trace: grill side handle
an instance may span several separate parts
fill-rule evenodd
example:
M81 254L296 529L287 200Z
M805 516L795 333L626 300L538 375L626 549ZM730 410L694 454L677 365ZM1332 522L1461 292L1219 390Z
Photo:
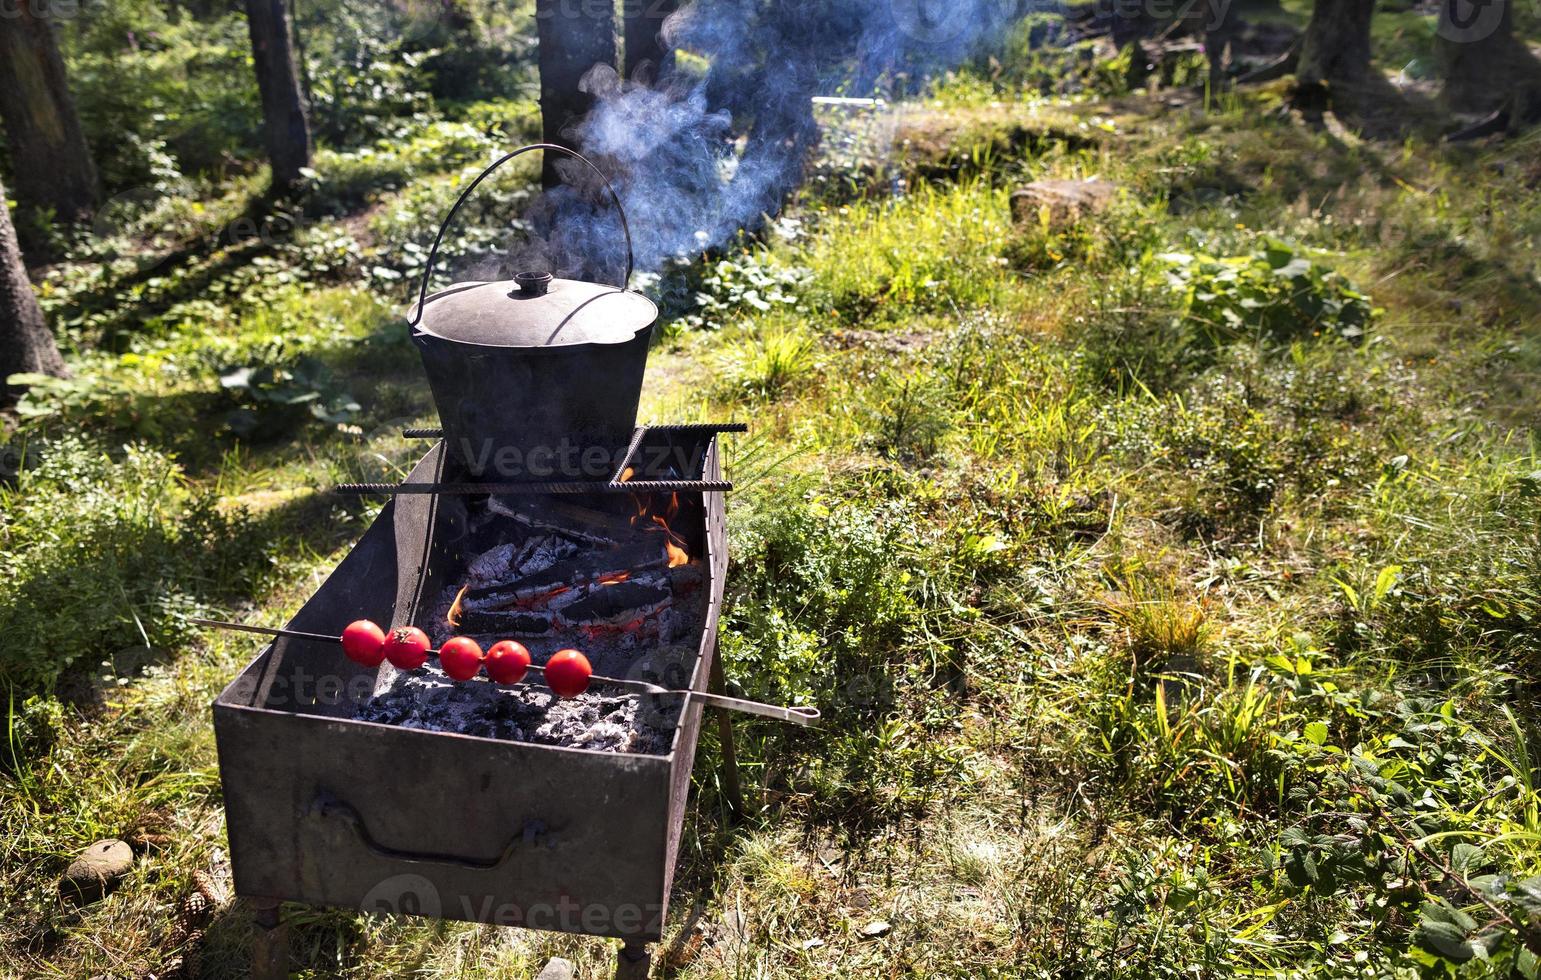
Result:
M358 810L326 790L318 790L307 813L308 817L320 822L337 821L350 826L359 840L371 853L386 859L404 862L444 865L479 871L489 871L497 869L508 863L521 846L534 847L548 831L542 820L528 820L496 857L484 859L432 852L404 850L384 845L373 837Z

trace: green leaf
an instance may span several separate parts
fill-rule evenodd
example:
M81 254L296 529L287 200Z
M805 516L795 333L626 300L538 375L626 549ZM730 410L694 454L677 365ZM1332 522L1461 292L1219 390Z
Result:
M1167 908L1175 910L1180 910L1193 903L1199 897L1199 889L1196 883L1188 880L1173 887L1168 893L1164 903Z
M1512 899L1526 910L1531 916L1541 916L1541 877L1532 877L1519 881L1511 881L1508 886L1508 891Z
M1470 878L1478 869L1482 862L1482 853L1480 849L1470 844L1464 842L1455 844L1450 853L1450 865L1452 870L1464 878Z
M1527 948L1521 946L1516 953L1514 966L1517 972L1527 980L1536 980L1541 974L1541 959Z
M1280 835L1279 840L1280 845L1286 848L1296 848L1309 846L1311 842L1311 835L1303 828L1296 826L1287 829Z
M1372 606L1378 604L1390 591L1394 586L1402 570L1401 565L1390 565L1380 571L1377 576Z
M1429 922L1441 922L1454 926L1464 934L1469 934L1477 929L1477 922L1470 916L1441 899L1436 898L1424 905L1421 909L1422 920Z
M1426 948L1446 958L1459 962L1464 962L1472 958L1474 954L1473 948L1467 940L1465 932L1453 924L1448 922L1426 919L1420 923L1416 936L1419 942Z
M250 386L254 369L250 366L244 366L222 373L219 377L220 383L223 388L245 388Z
M1271 241L1265 246L1264 253L1265 260L1271 269L1278 269L1284 267L1296 259L1294 249L1281 242Z
M1307 259L1295 258L1284 265L1274 268L1274 274L1280 278L1295 279L1308 276L1312 269L1311 263Z
M8 375L5 380L7 385L14 387L56 387L66 380L39 373L22 372Z
M1335 578L1331 580L1341 589L1347 599L1350 606L1357 611L1362 609L1359 593L1355 589L1342 579Z

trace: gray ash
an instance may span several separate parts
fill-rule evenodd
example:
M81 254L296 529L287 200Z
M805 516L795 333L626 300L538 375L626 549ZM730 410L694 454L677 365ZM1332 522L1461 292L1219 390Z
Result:
M359 720L433 731L445 731L484 737L613 752L663 754L669 751L682 699L634 694L597 684L578 698L563 700L538 683L503 687L482 679L456 683L431 664L409 672L398 672L387 688L357 710L355 717ZM666 662L677 665L693 661L697 651L678 648L662 652ZM634 676L674 674L674 670L654 670L650 662L634 672Z
M663 530L650 526L640 530L606 515L580 515L578 530L565 531L560 519L544 520L523 505L503 505L495 497L469 523L496 530L499 538L468 560L462 579L446 587L412 619L438 647L455 634L471 636L486 649L502 638L523 642L538 665L558 650L571 647L585 652L597 675L645 680L673 689L687 687L698 655L709 593L705 564L700 558L669 568ZM665 754L670 750L682 697L641 695L598 683L577 698L560 700L533 675L524 683L508 688L489 682L484 673L470 682L454 682L433 663L405 673L385 664L381 669L374 697L355 710L357 720L493 738L622 753ZM450 625L450 613L459 598L459 630ZM562 516L574 520L573 507Z

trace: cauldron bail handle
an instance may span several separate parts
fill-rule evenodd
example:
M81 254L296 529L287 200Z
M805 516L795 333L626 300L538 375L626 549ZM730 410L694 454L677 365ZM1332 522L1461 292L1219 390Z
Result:
M605 175L595 164L579 153L567 147L549 143L537 143L521 147L504 155L481 172L461 193L438 230L429 254L427 264L420 287L415 313L408 326L415 328L422 320L428 289L435 267L437 255L445 233L463 205L486 178L511 160L533 150L562 153L580 162L596 175L604 186L616 208L625 242L627 259L625 274L619 288L624 292L628 289L634 266L634 255L628 222L618 193Z

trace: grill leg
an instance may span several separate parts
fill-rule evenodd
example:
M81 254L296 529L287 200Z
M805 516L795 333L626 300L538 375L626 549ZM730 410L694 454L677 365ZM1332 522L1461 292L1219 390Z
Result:
M646 944L641 942L627 942L617 954L617 962L614 980L647 980L651 965L651 957Z
M715 713L717 717L719 739L722 756L722 781L732 813L736 819L743 820L745 810L734 743L731 713L725 709L717 709ZM725 677L721 664L720 651L714 650L709 674L708 685L710 693L727 695Z
M251 980L288 980L289 945L287 927L281 923L279 913L279 901L271 899L246 899L252 908L255 927L252 946Z

